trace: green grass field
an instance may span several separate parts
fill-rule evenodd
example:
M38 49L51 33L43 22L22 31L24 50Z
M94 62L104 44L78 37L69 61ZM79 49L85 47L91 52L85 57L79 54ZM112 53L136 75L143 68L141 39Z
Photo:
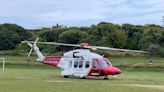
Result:
M11 56L0 56L6 58L6 68L4 72L0 69L0 92L164 92L164 74L163 67L157 67L160 66L158 65L163 66L164 60L164 59L160 58L156 59L156 63L153 65L149 65L147 64L147 60L144 58L129 58L125 57L117 58L111 57L111 60L113 64L117 66L122 67L123 71L124 72L116 77L118 78L114 78L111 75L109 80L102 80L104 79L100 77L98 78L89 78L85 79L73 78L63 78L60 74L60 70L56 68L45 65L43 65L37 62L30 61L26 61L25 57ZM131 68L134 64L142 65L142 68L134 67L132 67L136 69ZM148 69L143 68L143 66L145 66L148 65ZM130 65L129 69L127 67L123 67L126 65ZM159 69L154 69L154 67L155 67ZM124 65L120 66L122 62L122 64Z

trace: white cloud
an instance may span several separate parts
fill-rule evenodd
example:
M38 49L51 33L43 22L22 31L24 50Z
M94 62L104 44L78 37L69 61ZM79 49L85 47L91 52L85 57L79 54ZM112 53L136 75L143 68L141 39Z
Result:
M136 0L117 0L113 1L109 0L1 0L0 7L0 23L9 22L16 23L24 26L27 27L45 26L52 25L58 23L75 26L86 25L90 24L91 23L96 23L100 21L111 21L115 23L130 23L139 24L152 23L161 24L161 16L164 15L164 5L163 0L144 0L140 1Z

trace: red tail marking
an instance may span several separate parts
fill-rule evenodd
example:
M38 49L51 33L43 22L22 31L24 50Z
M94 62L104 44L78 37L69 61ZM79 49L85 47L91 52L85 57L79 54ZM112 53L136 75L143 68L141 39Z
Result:
M45 64L52 65L53 66L57 66L57 64L61 61L59 60L63 57L61 56L46 56L46 57L43 62Z

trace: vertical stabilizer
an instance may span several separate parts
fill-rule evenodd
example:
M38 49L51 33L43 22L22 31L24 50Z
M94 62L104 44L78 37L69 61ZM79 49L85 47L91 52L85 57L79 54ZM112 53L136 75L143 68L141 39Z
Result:
M39 57L35 60L40 61L44 61L44 57L45 58L39 49L35 44L33 48L36 53L36 55Z
M43 62L45 58L39 49L36 44L38 40L38 38L37 38L34 43L35 44L31 44L30 42L27 42L27 43L31 48L30 52L29 52L28 56L29 58L33 50L37 53L35 54L39 57L35 60Z

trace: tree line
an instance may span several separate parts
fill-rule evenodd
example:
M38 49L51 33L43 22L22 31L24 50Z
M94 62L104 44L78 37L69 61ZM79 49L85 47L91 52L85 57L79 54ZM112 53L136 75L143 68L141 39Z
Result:
M0 27L0 50L8 50L13 49L20 44L21 41L26 40L33 40L37 37L39 36L40 37L40 41L53 42L61 42L65 43L78 44L82 42L86 42L90 44L90 45L105 46L117 48L131 49L136 50L146 50L152 52L150 51L154 52L149 54L152 54L157 53L162 56L164 56L164 28L161 26L153 24L141 25L124 24L120 25L106 22L101 22L97 24L89 26L90 27L72 27L60 26L62 27L55 26L48 28L44 28L29 30L15 24L1 24ZM58 46L52 47L52 46L48 48L43 46L41 49L48 50L48 51L52 48L56 50L60 50L64 48L67 49L66 47L61 48Z

